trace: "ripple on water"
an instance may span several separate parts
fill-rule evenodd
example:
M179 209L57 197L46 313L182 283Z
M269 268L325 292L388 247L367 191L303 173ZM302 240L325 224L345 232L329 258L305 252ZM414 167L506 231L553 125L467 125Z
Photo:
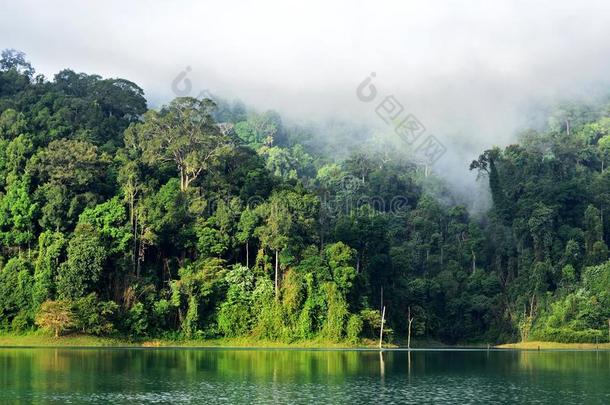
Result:
M610 403L610 353L437 352L415 352L409 357L405 352L386 352L380 360L379 353L353 352L191 350L111 351L61 350L50 354L44 350L0 349L0 402L69 403L212 403L216 404L255 403L297 404L304 403L423 403Z

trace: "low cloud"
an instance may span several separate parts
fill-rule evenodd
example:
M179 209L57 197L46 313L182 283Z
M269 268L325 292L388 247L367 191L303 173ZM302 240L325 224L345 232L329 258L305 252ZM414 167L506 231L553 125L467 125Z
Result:
M274 109L295 120L316 120L343 119L384 132L384 126L370 106L355 97L356 86L371 72L376 72L376 85L385 94L392 94L447 146L447 152L436 169L457 187L473 187L472 175L467 170L468 162L486 148L513 142L516 132L528 124L533 107L550 104L561 98L576 98L606 92L610 60L610 4L603 1L443 1L313 1L297 3L281 1L138 1L128 2L113 0L96 3L60 0L52 3L27 0L4 5L0 21L1 46L24 50L38 71L50 76L65 66L89 73L129 78L143 87L152 106L159 105L172 99L171 81L188 67L194 95L206 89L225 98L238 98L259 109Z

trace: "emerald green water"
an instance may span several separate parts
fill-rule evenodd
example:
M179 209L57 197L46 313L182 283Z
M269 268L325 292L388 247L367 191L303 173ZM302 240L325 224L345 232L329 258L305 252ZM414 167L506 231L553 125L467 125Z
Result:
M382 356L374 351L256 350L212 349L125 349L0 348L0 403L199 403L206 404L229 403L311 403L328 404L445 402L462 403L610 403L610 351L412 351L385 351Z

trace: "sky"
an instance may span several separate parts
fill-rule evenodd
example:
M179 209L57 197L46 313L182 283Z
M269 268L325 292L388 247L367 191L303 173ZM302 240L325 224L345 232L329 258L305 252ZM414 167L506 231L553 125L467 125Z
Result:
M439 167L454 183L467 174L468 161L488 147L514 142L516 132L527 124L530 108L559 100L607 91L610 65L610 2L589 0L571 1L474 0L332 1L187 1L67 1L0 0L0 48L15 48L25 52L37 71L49 77L63 68L132 80L143 88L151 106L158 106L187 91L185 78L190 84L190 96L206 90L228 99L237 98L261 110L274 109L294 120L326 120L336 118L362 123L384 130L386 124L377 116L373 103L362 102L356 95L357 86L374 71L374 84L381 96L392 95L448 148Z

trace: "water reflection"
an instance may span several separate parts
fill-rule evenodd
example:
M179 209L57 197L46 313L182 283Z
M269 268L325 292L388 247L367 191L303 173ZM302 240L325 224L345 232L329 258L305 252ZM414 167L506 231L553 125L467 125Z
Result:
M452 400L462 402L512 401L571 402L610 402L610 352L428 351L341 351L145 349L0 349L0 402L19 401L39 403L54 402L87 402L91 403L122 402L184 402L212 400L217 403L254 402L303 403L315 400L342 403L378 402L382 400L407 402Z

